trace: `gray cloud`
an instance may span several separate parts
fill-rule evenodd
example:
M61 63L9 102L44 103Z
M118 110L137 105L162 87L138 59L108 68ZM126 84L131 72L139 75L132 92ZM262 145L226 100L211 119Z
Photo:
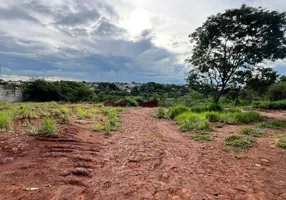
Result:
M191 54L191 48L189 42L188 35L205 20L207 16L222 11L227 8L237 7L244 3L248 3L255 6L260 5L282 10L286 8L285 2L281 0L273 0L270 4L267 0L239 1L222 0L214 1L203 0L199 2L192 0L188 1L178 0L176 4L171 0L162 1L146 0L51 0L25 0L21 1L13 0L3 0L0 4L0 56L1 64L6 70L6 77L12 77L47 76L83 80L130 81L161 81L179 83L183 83L190 66L184 65L184 58ZM281 73L285 73L285 62L270 64Z

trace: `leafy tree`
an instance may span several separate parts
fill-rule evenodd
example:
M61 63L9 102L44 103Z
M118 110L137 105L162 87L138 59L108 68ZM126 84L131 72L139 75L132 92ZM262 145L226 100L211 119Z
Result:
M237 71L234 76L232 80L233 83L245 84L245 89L248 90L256 91L261 96L265 95L267 93L268 87L277 82L278 77L279 77L278 73L271 68L258 67L254 67L254 68L248 70L242 71Z
M280 82L286 82L286 75L282 75L280 78Z
M31 80L23 84L23 92L26 97L26 100L31 101L39 101L43 102L50 101L63 101L72 102L87 101L92 98L94 92L85 85L86 84L70 81L66 81L50 82L46 81L43 79L31 79Z
M192 57L185 60L193 65L194 69L190 71L190 76L197 72L197 81L207 80L210 86L216 91L215 98L215 102L218 102L228 84L232 79L235 73L239 70L252 68L266 60L274 61L278 59L282 59L286 57L286 13L280 13L277 11L270 11L261 7L255 8L243 5L238 9L233 9L227 10L223 13L219 13L211 16L204 22L202 26L198 28L190 35L191 41L194 45Z
M273 85L269 88L268 92L268 96L270 100L275 101L282 100L286 99L286 82L280 82L278 83Z

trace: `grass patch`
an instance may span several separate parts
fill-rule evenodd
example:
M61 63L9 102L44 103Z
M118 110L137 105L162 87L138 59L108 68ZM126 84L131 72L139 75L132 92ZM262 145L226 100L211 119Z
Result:
M277 147L284 149L286 149L286 135L282 135L284 136L280 136L277 142Z
M210 130L211 128L209 121L206 118L206 117L200 114L189 112L185 113L184 113L176 117L176 123L180 125L180 130L184 132L193 130L198 131Z
M11 112L0 112L0 129L3 130L9 130L11 127L13 122L14 116L15 115Z
M89 110L82 108L78 107L77 109L76 107L77 112L77 116L79 119L90 118L91 116L91 112L90 114Z
M164 119L168 118L167 114L164 110L163 108L159 108L156 114L155 113L155 117L160 119Z
M228 136L225 138L226 144L233 147L245 149L249 148L253 146L253 142L254 142L252 138L250 137L242 136L237 134L233 134L229 136Z
M210 141L214 140L210 137L209 133L203 132L204 133L197 134L193 136L192 137L193 140L198 141Z
M256 112L252 112L253 111L249 112L229 112L221 113L220 116L220 122L231 124L248 124L253 122L257 122L261 120L262 116L258 113Z
M169 118L173 119L177 117L179 115L186 112L190 111L190 109L188 107L180 105L181 106L172 107L169 109L167 114L169 117Z
M59 117L59 121L61 124L65 124L70 122L70 119L68 114L61 114L60 119Z
M273 120L275 121L265 122L257 125L258 128L263 128L278 129L286 129L286 120Z
M241 129L241 133L249 136L258 137L262 137L263 135L263 134L260 129L256 128L250 128L246 127Z
M53 136L57 135L59 128L58 130L58 126L55 120L50 118L44 118L41 128L38 128L32 125L33 124L28 124L28 134L32 136L50 137Z
M205 112L209 112L213 111L220 112L224 110L222 106L218 104L209 104L207 105L201 105L192 107L191 110L193 112L200 113Z
M286 100L282 100L280 101L270 101L262 102L258 102L253 105L254 108L266 109L275 110L285 110L286 108Z

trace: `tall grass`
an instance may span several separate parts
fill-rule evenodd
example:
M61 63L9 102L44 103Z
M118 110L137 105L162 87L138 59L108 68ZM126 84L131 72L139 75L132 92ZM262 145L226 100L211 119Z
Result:
M286 100L281 100L279 101L270 101L262 102L258 102L253 105L254 108L266 109L277 110L285 110L286 108Z
M185 106L179 105L180 106L172 107L170 108L167 114L169 117L169 118L173 119L177 117L179 115L185 112L191 111L190 110L189 108Z
M39 134L42 136L49 137L57 134L58 130L58 126L55 120L50 118L44 118L41 129L39 130Z
M223 111L223 107L221 105L217 104L208 104L206 105L201 105L192 107L191 110L193 112L199 113L206 112L214 111L219 112Z
M10 112L0 112L0 129L3 130L8 130L10 129L13 122L14 117L14 113Z
M249 148L253 146L254 140L250 137L242 136L237 134L233 134L229 136L228 136L225 138L226 144L231 146L234 147L245 149Z
M205 130L209 130L211 127L209 121L202 115L190 112L186 112L176 117L176 121L180 126L180 130L184 132L193 130L198 131Z

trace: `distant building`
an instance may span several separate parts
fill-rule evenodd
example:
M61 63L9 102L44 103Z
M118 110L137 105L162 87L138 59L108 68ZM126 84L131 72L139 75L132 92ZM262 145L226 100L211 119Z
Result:
M0 85L0 102L22 102L23 100L23 95L22 91L19 88L10 86L8 85Z

